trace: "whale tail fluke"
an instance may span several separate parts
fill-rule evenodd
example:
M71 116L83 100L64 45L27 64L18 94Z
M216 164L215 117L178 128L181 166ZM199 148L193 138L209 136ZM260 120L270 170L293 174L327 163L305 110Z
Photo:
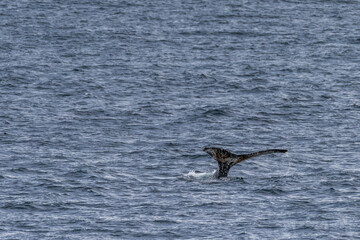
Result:
M270 149L262 151L254 152L249 154L239 155L234 154L226 150L221 148L211 147L205 147L203 150L213 157L218 163L218 167L217 176L218 178L222 177L226 177L231 167L240 162L244 160L266 154L277 153L285 153L288 151L284 149Z

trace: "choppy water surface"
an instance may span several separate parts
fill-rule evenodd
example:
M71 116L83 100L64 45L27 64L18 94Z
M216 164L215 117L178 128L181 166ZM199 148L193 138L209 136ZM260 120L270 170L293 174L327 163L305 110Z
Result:
M3 0L0 6L0 239L202 239L356 239L360 234L360 68L359 1L157 1L17 1ZM270 148L287 148L290 153L268 155L248 160L232 168L228 178L217 180L212 177L216 162L200 150L208 145L221 146L238 154Z

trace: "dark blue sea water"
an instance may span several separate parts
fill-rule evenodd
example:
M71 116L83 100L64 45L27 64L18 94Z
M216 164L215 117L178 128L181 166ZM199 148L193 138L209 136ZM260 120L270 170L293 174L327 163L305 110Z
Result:
M356 0L300 1L296 0L242 1L229 0L219 1L202 0L166 1L82 1L78 0L56 1L1 0L0 5L0 239L360 239L360 2ZM286 154L273 154L247 160L232 168L228 177L220 180L211 177L218 164L201 150L205 146L222 147L236 153L245 153L272 148L284 148L290 151Z

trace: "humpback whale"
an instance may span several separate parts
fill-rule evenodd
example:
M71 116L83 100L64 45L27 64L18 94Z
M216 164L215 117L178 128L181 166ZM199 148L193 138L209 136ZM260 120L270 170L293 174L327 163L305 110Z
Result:
M206 152L215 159L218 163L218 170L216 176L217 178L226 177L227 177L229 171L231 167L242 161L247 159L265 154L275 153L279 152L280 153L284 153L288 151L284 149L270 149L262 151L255 152L247 154L240 155L234 154L226 150L221 148L211 147L204 147L202 150Z

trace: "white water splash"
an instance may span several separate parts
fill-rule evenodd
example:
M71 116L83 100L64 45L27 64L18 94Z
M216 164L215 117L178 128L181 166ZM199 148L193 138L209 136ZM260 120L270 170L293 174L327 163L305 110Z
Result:
M193 170L190 171L190 172L184 175L185 178L190 179L201 179L214 178L215 174L216 174L216 170L214 170L211 172L197 172Z

